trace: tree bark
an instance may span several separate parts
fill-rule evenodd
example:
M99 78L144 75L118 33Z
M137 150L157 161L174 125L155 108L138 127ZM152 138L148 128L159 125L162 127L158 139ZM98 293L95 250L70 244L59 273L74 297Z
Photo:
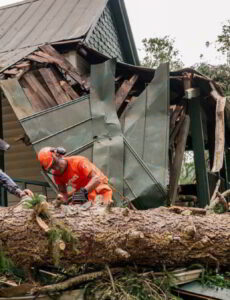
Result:
M112 208L109 212L103 207L92 206L89 210L83 210L76 206L63 206L55 209L50 204L49 209L50 221L43 219L49 226L57 222L72 232L72 236L77 240L73 248L72 242L67 242L62 252L60 249L60 263L62 267L83 263L110 264L128 262L140 264L146 264L154 266L163 266L170 267L187 265L193 263L209 264L216 266L230 266L230 218L229 213L221 214L201 215L199 209L184 209L174 208L168 209L163 207L144 211L134 211L127 208ZM18 206L0 209L0 239L2 250L19 266L25 267L48 265L53 265L54 261L52 247L47 232L40 227L36 220L35 211Z

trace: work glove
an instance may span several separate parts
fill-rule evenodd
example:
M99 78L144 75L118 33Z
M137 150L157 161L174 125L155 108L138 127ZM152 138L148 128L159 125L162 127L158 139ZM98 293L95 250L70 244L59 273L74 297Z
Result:
M80 188L80 192L84 195L85 198L88 202L88 193L87 189L83 188Z

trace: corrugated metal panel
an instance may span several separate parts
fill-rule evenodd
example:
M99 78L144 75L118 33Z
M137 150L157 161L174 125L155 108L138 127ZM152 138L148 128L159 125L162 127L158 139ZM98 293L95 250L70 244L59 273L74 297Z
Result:
M115 101L115 84L114 80L115 74L116 61L113 59L107 61L104 63L91 66L91 76L90 101L92 116L92 125L93 136L96 137L93 148L93 162L108 176L109 182L113 184L114 188L113 198L118 206L122 205L122 200L119 194L123 194L123 175L124 164L123 160L124 146L120 123L116 112Z
M125 145L125 164L124 179L126 184L125 195L132 199L136 198L135 202L138 208L147 208L156 207L163 204L166 199L166 190L168 174L168 142L169 138L168 134L169 122L169 75L168 64L162 64L156 71L155 76L152 81L138 98L133 102L131 102L126 112L124 125Z
M114 195L117 205L122 205L120 194L123 194L124 181L128 186L131 193L126 194L129 200L136 199L136 203L139 208L149 208L163 205L166 198L166 181L168 165L168 135L169 117L168 113L169 107L169 75L168 64L161 65L157 71L155 77L146 89L144 99L140 100L142 108L141 110L136 109L135 103L133 106L134 110L129 111L126 116L126 121L127 126L123 132L116 112L114 89L115 60L109 60L104 63L91 66L91 78L90 101L92 116L93 128L93 135L95 138L93 150L93 159L109 178L112 182L117 192ZM130 132L128 128L138 129L133 136L134 142L130 142ZM143 126L139 129L139 119L143 119ZM141 144L141 152L135 149ZM143 136L143 142L139 140Z
M19 3L13 6L0 8L1 19L0 22L0 66L5 66L4 59L5 52L11 51L17 48L21 49L29 46L33 46L49 42L54 42L62 40L66 40L79 38L85 36L92 25L95 24L106 5L107 0L53 0L40 0L36 1Z
M22 125L29 137L36 152L38 152L42 147L49 146L57 147L58 146L64 146L66 149L69 155L75 155L80 154L87 157L92 161L93 147L94 140L92 134L92 120L89 105L89 97L84 95L83 97L55 107L33 115L33 116L25 118L20 121ZM47 175L46 178L51 185L52 181ZM68 116L67 118L63 118L63 116Z
M55 147L59 146L63 144L68 152L72 151L92 141L92 137L91 118L89 110L89 101L87 96L71 102L57 106L52 109L48 109L42 112L21 120L21 122L36 150L39 150L48 145ZM76 132L81 132L80 137ZM62 116L69 116L66 118Z

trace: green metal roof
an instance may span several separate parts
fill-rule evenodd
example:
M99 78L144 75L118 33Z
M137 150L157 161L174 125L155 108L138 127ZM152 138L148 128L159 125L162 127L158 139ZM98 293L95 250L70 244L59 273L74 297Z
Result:
M37 47L42 44L49 43L53 43L61 41L78 40L84 41L89 39L101 15L108 4L108 0L32 0L28 0L0 8L0 69L8 67L33 51ZM138 64L138 58L127 16L123 0L109 0L109 4L116 14L118 33L124 46L128 63L134 64Z

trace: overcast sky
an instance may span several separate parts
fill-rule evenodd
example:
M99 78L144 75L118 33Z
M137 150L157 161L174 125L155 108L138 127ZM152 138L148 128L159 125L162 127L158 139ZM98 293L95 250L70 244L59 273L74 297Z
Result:
M212 42L216 40L217 35L221 33L223 22L230 18L230 0L220 0L216 1L212 0L195 0L191 1L181 0L124 0L125 2L131 25L137 48L139 49L139 56L143 57L143 51L141 51L142 44L141 41L144 37L148 38L153 37L164 37L165 35L169 35L176 40L176 47L180 52L182 56L182 60L186 66L189 66L200 61L199 55L202 53L206 56L206 61L212 64L217 64L223 61L223 57L217 57L217 51L211 46L208 50L205 46L205 42L208 41Z
M124 0L125 2L133 34L140 58L143 58L143 53L141 40L144 38L157 37L163 37L167 34L176 41L175 45L181 55L182 60L186 66L190 66L196 63L200 62L200 53L204 54L204 60L211 64L217 64L225 61L225 58L217 53L213 45L207 49L205 46L206 41L214 42L218 34L220 34L223 23L230 18L230 0L192 0L194 1L179 0ZM21 0L0 0L0 6L10 4Z

